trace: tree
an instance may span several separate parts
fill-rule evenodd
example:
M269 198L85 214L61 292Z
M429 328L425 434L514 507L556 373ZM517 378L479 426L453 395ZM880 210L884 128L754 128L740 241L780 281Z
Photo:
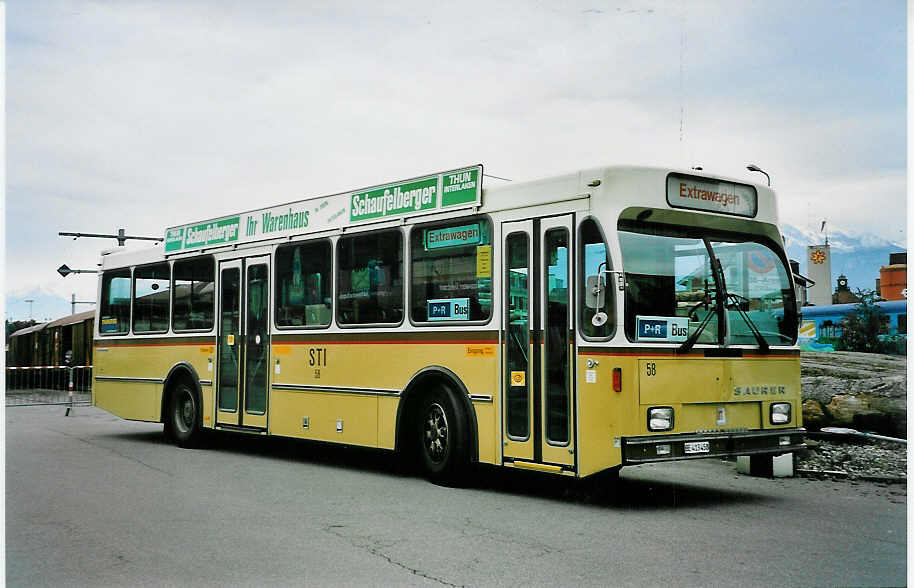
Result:
M843 350L876 353L882 353L887 351L887 346L878 336L887 332L888 317L876 303L877 297L875 292L858 289L856 293L860 301L851 313L841 321L842 332L839 338L838 347Z

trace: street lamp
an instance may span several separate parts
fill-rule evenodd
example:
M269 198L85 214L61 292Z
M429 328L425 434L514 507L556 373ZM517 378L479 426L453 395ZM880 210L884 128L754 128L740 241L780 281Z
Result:
M747 170L754 172L760 172L766 176L768 186L770 187L770 178L769 174L756 165L755 164L751 164L747 166Z

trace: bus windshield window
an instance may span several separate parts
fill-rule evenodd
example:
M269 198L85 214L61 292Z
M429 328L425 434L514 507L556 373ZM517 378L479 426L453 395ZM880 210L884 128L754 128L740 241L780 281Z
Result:
M102 295L100 304L99 323L99 333L104 334L122 334L128 332L131 306L131 273L129 268L104 272L102 280Z
M411 319L416 322L437 321L486 321L491 314L492 297L491 260L492 251L490 223L485 219L462 219L458 221L414 228L411 234Z
M727 304L729 342L733 344L753 344L757 342L750 323L757 329L769 344L792 344L796 331L796 314L792 312L785 313L785 307L795 309L794 296L785 267L774 252L764 245L753 242L742 243L710 241L715 257L720 260L724 273L728 297Z
M633 341L644 341L637 334L638 317L681 317L688 320L690 335L711 314L697 341L701 343L716 343L718 335L715 283L707 250L702 240L698 239L629 232L619 232L626 283L625 324L626 336ZM676 340L670 337L655 339L664 342Z
M654 320L646 317L666 318L679 317L677 321L667 321L667 325L688 325L687 335L693 335L705 318L709 318L696 343L718 343L718 325L719 321L717 299L718 286L705 240L651 225L642 225L634 230L620 230L620 240L626 277L626 294L625 325L627 337L633 341L681 342L685 337L639 337L638 324ZM796 337L797 318L793 292L786 269L777 253L759 242L739 241L728 236L727 241L711 238L707 241L722 269L726 288L725 317L727 344L757 345L759 341L753 330L757 330L769 345L791 345Z

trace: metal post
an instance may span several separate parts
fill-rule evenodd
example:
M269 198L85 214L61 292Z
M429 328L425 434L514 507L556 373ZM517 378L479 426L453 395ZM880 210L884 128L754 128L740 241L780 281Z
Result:
M73 378L73 372L72 359L73 355L72 350L68 350L65 354L65 361L68 371L69 381L68 386L69 406L66 411L65 416L75 416L75 404Z
M68 393L70 406L67 409L65 416L75 416L75 401L74 394L73 371L73 366L68 367L69 376Z

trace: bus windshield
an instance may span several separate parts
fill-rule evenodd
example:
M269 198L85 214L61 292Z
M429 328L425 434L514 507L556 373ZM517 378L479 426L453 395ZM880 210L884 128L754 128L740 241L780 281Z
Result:
M765 244L728 234L725 238L693 236L683 230L639 223L637 227L620 227L619 234L626 280L625 328L629 340L637 341L681 342L692 336L695 343L766 345L791 345L796 338L797 316L794 295L786 269L779 255ZM650 320L664 320L671 326L669 336L643 338L638 325ZM719 263L720 272L714 270Z

